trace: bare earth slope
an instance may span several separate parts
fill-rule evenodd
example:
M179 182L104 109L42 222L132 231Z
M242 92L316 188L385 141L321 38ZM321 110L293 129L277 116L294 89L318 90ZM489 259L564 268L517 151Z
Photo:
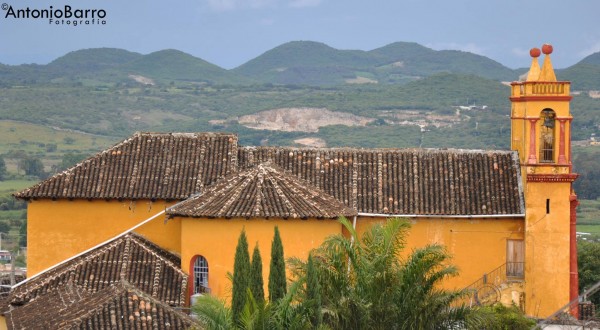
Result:
M341 112L335 112L322 108L282 108L263 111L250 115L243 116L239 118L239 123L249 128L256 129L267 130L311 132L317 132L320 127L334 125L357 126L363 126L375 120L374 119Z

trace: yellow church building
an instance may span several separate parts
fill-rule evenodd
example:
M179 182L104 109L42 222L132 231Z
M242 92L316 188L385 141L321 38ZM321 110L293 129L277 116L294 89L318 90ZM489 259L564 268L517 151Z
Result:
M578 296L575 228L577 199L571 187L577 175L572 172L571 143L570 82L557 81L550 59L551 45L543 45L545 57L542 66L538 65L539 49L532 49L532 64L526 80L511 83L511 150L391 149L262 147L240 146L236 135L221 133L139 133L67 170L14 195L28 202L28 280L18 286L19 299L10 298L4 312L18 322L18 310L31 304L44 292L53 292L48 286L85 285L84 291L98 292L114 279L106 280L95 289L88 285L104 275L90 276L73 269L109 264L109 260L134 260L126 248L101 259L91 257L127 236L151 255L162 255L171 272L179 274L175 283L181 296L169 306L184 306L193 293L207 293L227 298L231 286L226 273L232 271L237 238L244 227L250 243L257 242L263 254L269 255L274 225L280 230L286 257L304 258L328 236L342 232L342 225L334 219L345 215L360 232L389 217L404 217L412 223L407 250L433 243L443 244L453 256L452 262L460 269L460 276L447 281L446 286L456 288L472 288L475 292L492 287L497 293L493 300L518 304L529 316L546 317ZM162 290L169 290L165 286L145 289L149 300L160 300ZM147 274L138 269L131 272L124 266L121 274ZM491 298L489 294L474 296L474 302ZM148 271L163 277L163 272L148 265ZM140 266L149 259L140 257Z

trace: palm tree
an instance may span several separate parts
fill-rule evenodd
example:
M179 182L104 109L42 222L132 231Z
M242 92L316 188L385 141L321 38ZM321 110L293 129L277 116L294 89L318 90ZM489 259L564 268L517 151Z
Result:
M457 275L457 268L448 265L449 255L441 245L430 245L414 251L407 257L401 256L410 225L401 219L389 219L383 224L374 225L360 237L346 218L339 218L349 235L336 235L328 237L319 248L311 252L311 269L309 274L308 262L293 257L288 262L295 278L285 295L275 301L262 305L257 303L249 289L241 319L235 326L242 329L308 329L316 326L320 329L454 329L469 327L478 328L482 320L477 311L456 303L466 294L459 290L443 290L439 284L446 278ZM227 313L209 304L205 311L194 306L194 312L209 314L198 316L207 329L223 329L234 326ZM319 291L318 295L314 292L315 286ZM217 325L218 321L222 321L224 325ZM221 304L223 310L229 309Z
M215 297L208 295L201 295L196 300L196 301L192 307L192 312L197 318L199 322L203 327L204 329L213 330L226 330L233 329L233 320L231 310L230 308L226 307L225 302Z
M408 223L399 219L389 219L383 224L374 225L360 237L346 218L339 219L350 236L337 235L329 237L314 253L314 262L318 272L322 301L323 322L332 328L355 329L444 329L456 327L464 327L468 314L473 311L463 306L454 307L454 303L465 294L460 291L440 289L440 282L449 277L457 275L457 268L446 265L450 257L440 245L432 245L416 250L405 260L401 254L405 246L405 238L410 227ZM295 259L290 262L297 278L305 278L307 266L302 261ZM477 321L476 317L471 317L467 320Z

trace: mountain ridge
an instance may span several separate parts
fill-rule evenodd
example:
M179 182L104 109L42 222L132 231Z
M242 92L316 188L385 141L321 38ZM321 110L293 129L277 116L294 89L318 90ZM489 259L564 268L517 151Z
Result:
M145 54L141 54L118 48L92 48L73 51L57 58L47 65L29 64L15 66L0 64L0 85L7 86L15 84L48 83L72 83L99 84L134 83L130 75L143 76L161 84L178 83L249 85L256 84L331 86L361 83L402 84L440 73L471 74L498 81L512 81L523 73L523 69L511 69L494 60L484 56L457 50L434 50L414 42L395 42L369 51L336 49L324 43L312 41L291 41L273 48L233 69L225 69L203 59L175 49L167 49ZM588 56L571 67L558 70L559 78L573 80L575 89L600 90L600 52Z

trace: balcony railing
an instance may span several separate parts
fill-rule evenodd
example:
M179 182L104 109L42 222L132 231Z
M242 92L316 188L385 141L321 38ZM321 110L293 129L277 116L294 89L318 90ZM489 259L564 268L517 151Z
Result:
M512 84L512 97L527 96L544 96L549 95L562 96L566 96L570 95L570 82L560 81L556 82L518 82Z
M483 276L465 288L464 290L469 292L467 299L462 303L466 303L469 305L483 303L484 298L491 303L495 301L490 297L496 294L498 299L500 298L500 286L505 283L512 281L518 281L524 279L525 262L508 262L487 273L483 274Z

